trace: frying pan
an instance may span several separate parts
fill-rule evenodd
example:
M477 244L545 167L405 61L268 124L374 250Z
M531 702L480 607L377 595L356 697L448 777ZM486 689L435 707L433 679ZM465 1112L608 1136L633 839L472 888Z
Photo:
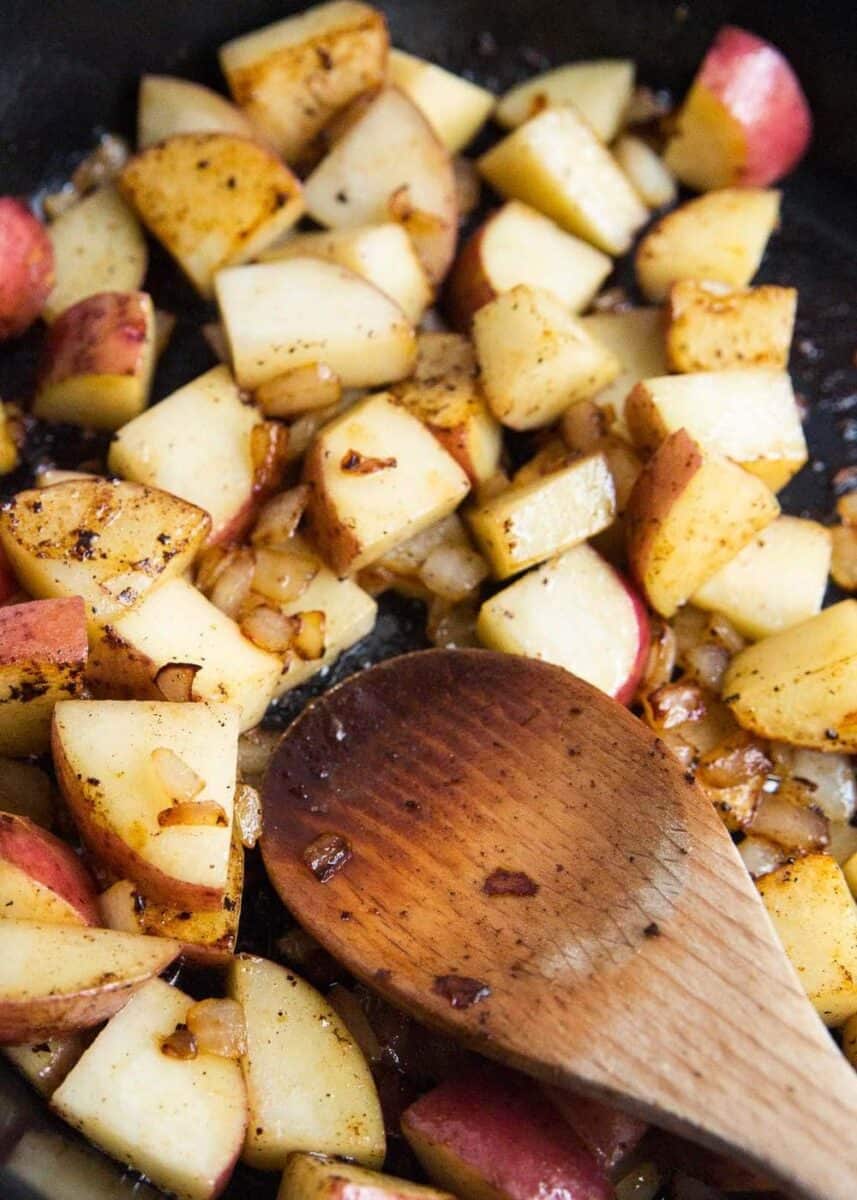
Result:
M797 285L800 297L792 366L796 389L807 402L811 461L780 497L785 511L827 520L836 491L847 489L849 466L857 480L857 136L857 7L852 0L792 0L511 0L387 0L383 4L395 43L499 90L549 65L576 58L626 56L637 60L641 81L681 93L718 26L733 21L775 41L794 63L809 95L817 127L811 158L786 184L782 228L761 265L762 281ZM215 50L225 40L306 5L272 0L26 0L0 0L0 193L28 193L60 183L102 129L132 135L137 79L143 71L171 72L219 86ZM3 1200L156 1199L157 1191L103 1157L49 1117L40 1100L0 1063L0 1196ZM162 397L211 365L210 354L195 327L209 314L155 247L148 282L159 303L181 314L177 332L158 370L154 396ZM284 724L302 707L311 693L361 666L425 644L421 609L397 598L384 599L376 629L367 641L347 654L328 678L292 694L271 721ZM27 484L35 461L48 456L59 465L74 465L99 447L72 429L32 428L19 472L0 480L0 496ZM248 904L241 924L244 947L267 954L289 920L265 884L258 863L249 855ZM0 352L0 394L6 399L27 398L40 334L36 332ZM228 1200L262 1200L275 1196L276 1178L240 1170L226 1194ZM27 1183L5 1163L14 1150L30 1161Z

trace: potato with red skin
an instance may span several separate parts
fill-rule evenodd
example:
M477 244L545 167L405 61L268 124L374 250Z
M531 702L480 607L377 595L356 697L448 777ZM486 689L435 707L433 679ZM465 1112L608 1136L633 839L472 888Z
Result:
M56 701L76 696L81 692L88 651L84 601L79 596L31 601L0 607L0 754L21 757L46 750L49 744L51 715Z
M547 1086L544 1092L568 1124L606 1170L612 1171L636 1148L649 1128L645 1122L607 1104L560 1089Z
M52 244L45 229L36 217L17 198L0 196L0 341L16 337L24 333L40 314L45 301L54 284L54 260Z
M402 1131L433 1183L452 1191L463 1200L485 1200L486 1195L502 1200L608 1200L614 1193L602 1168L531 1080L489 1066L449 1079L411 1104L402 1115Z
M39 381L33 409L36 416L49 421L62 421L113 431L140 413L146 407L155 361L155 315L151 299L146 292L104 292L83 299L63 312L51 326L43 348Z
M809 105L793 68L776 46L737 26L724 26L707 52L677 119L676 130L665 152L666 162L684 184L702 191L731 186L768 186L790 172L804 155L812 135L812 119Z
M96 925L101 923L94 884L82 862L70 847L55 836L24 817L0 812L0 919L50 920L47 910L52 907L57 914L57 923ZM27 904L26 881L31 883L32 905ZM14 899L10 900L9 882L16 884L21 879L23 886L14 886ZM52 894L45 897L47 904L39 902L46 892Z

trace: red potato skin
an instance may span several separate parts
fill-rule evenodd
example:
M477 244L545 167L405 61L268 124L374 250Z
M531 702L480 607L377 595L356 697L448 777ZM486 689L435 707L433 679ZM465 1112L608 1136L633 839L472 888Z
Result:
M522 1076L486 1066L448 1080L417 1100L402 1115L402 1131L420 1158L420 1141L441 1148L452 1171L459 1166L473 1179L478 1179L482 1196L488 1189L503 1200L611 1200L613 1191L602 1168L533 1082ZM450 1188L451 1178L435 1181ZM458 1194L468 1200L467 1191L458 1186Z
M485 235L492 218L488 218L472 235L458 253L447 280L444 295L444 310L453 328L462 334L469 335L476 311L495 298L497 294L484 268L482 254Z
M74 908L82 924L94 926L101 923L94 884L83 864L71 848L55 836L24 817L0 812L0 859L21 869L36 882L52 890Z
M611 1171L636 1148L649 1128L645 1122L600 1102L552 1087L545 1086L545 1093L564 1119L605 1170Z
M43 348L39 380L39 387L59 383L70 378L93 375L135 376L140 369L150 331L144 293L104 292L85 298L64 311L51 326Z
M85 663L88 651L85 606L81 597L68 597L29 601L0 608L0 668L27 663L80 666Z
M0 197L0 341L20 336L37 319L54 284L54 260L53 247L45 228L21 202L11 197Z
M790 172L804 155L812 136L812 119L808 101L790 64L774 45L739 27L725 26L719 32L704 59L694 85L711 93L722 103L742 130L746 156L743 164L737 164L735 183L747 186L767 187Z
M651 634L648 612L641 598L635 588L617 572L616 573L626 591L633 607L639 635L637 656L626 681L614 697L620 704L627 705L633 700L646 666L650 647Z

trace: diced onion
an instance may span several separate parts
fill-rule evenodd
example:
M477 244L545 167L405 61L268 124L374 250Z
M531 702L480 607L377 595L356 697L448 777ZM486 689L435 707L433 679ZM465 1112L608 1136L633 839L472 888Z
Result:
M221 569L209 593L209 598L214 605L231 618L236 618L245 600L253 582L256 565L253 552L245 548L231 551L228 563Z
M156 686L165 700L172 702L191 702L193 698L193 688L195 677L201 668L198 664L180 663L168 663L159 669L154 680Z
M433 593L454 602L463 600L476 589L489 573L487 563L475 550L466 545L452 546L438 546L431 552L423 563L419 573L421 580Z
M199 1052L213 1054L226 1058L239 1058L247 1052L246 1024L243 1008L237 1001L227 998L208 998L193 1004L185 1017L187 1029L194 1039Z
M276 546L288 542L295 532L306 508L310 493L309 484L300 484L271 498L261 509L254 528L251 539L255 546Z
M751 835L743 839L738 847L738 851L748 871L753 878L758 878L778 868L786 860L786 853L782 847L764 838L755 835Z
M159 781L165 793L174 801L193 801L204 788L205 782L189 764L171 749L164 747L158 747L151 752L150 758Z
M342 389L339 375L324 363L309 363L280 375L262 384L255 392L255 400L268 417L287 418L335 405L340 401Z
M253 591L278 604L286 604L299 598L319 572L320 562L315 556L295 550L260 547L256 552L252 585Z
M289 651L298 628L297 618L285 615L278 609L262 604L243 616L240 623L241 630L254 644L267 651L277 654L284 654Z
M644 704L650 725L657 730L672 730L686 723L696 721L703 717L706 711L706 696L698 684L681 680L675 683L664 685L653 692L645 699Z
M800 801L801 797L796 789L784 786L777 792L763 797L751 825L753 834L774 842L785 849L806 852L825 848L829 840L829 830L827 818L817 810Z
M325 641L326 619L324 612L316 610L311 610L297 614L298 625L290 648L304 661L313 661L323 657L325 650Z
M189 1060L197 1058L198 1048L195 1038L186 1025L178 1025L174 1031L165 1037L161 1043L161 1051L166 1056L182 1060Z
M697 777L701 782L716 788L730 787L757 776L767 776L774 766L766 751L764 744L742 730L703 755L697 769Z
M172 806L158 813L158 824L162 827L181 826L204 827L225 827L229 824L226 812L219 803L209 800L176 801Z
M704 687L716 692L720 692L723 678L730 662L731 655L723 646L707 642L703 642L688 649L685 655L685 663L688 673Z
M256 844L263 831L263 819L261 795L256 788L244 782L239 782L236 787L234 811L236 824L242 844L246 848L253 848Z
M672 627L661 619L652 619L650 623L651 627L651 635L649 651L642 681L639 689L641 694L646 695L669 683L672 678L676 661L676 638Z
M832 822L848 822L857 810L857 790L851 756L777 744L774 753L778 764L786 775L809 790L812 805L821 810Z

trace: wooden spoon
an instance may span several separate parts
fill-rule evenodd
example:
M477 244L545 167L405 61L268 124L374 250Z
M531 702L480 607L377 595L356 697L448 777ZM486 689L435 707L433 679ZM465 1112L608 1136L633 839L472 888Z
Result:
M857 1195L857 1080L812 1009L777 941L752 882L717 814L658 738L619 705L557 667L485 651L431 651L400 657L354 677L313 703L287 732L272 761L265 787L263 856L281 900L335 957L399 1007L534 1076L603 1098L761 1169L797 1195L814 1200L854 1200Z

